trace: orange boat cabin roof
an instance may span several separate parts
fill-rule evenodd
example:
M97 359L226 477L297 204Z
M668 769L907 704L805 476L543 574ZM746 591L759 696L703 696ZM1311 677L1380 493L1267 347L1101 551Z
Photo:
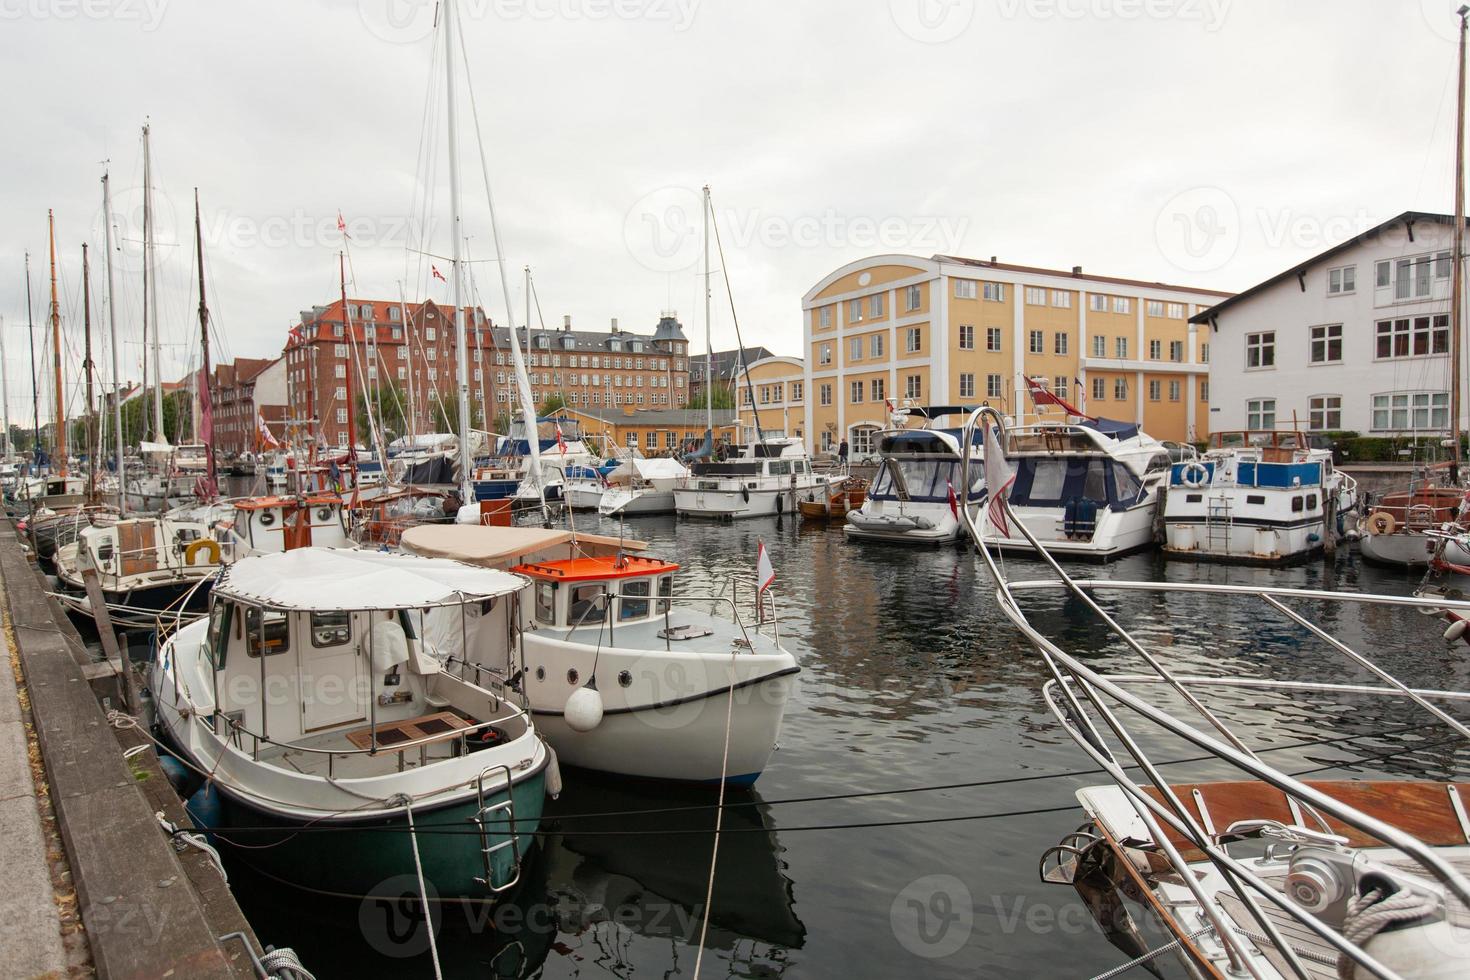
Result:
M611 580L671 573L678 570L678 564L659 559L633 555L624 555L620 558L614 556L594 557L527 563L515 566L510 570L543 581L562 581L575 582L599 580Z
M253 510L284 507L297 507L299 498L292 496L269 496L251 498L235 501L234 505L236 509L245 510ZM341 505L341 498L335 494L318 494L307 496L301 499L308 508L321 505Z

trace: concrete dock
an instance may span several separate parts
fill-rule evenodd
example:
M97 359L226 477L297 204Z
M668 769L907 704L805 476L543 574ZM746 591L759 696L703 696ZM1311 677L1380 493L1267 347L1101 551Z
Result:
M118 708L117 664L97 664L65 614L46 593L41 577L8 522L0 522L0 591L9 668L0 675L0 841L6 845L6 887L0 890L0 915L8 930L0 949L0 977L95 975L105 978L163 977L250 978L257 974L242 941L218 938L242 931L254 950L261 948L218 870L206 855L192 847L180 854L160 825L156 811L182 827L189 823L151 748L125 759L124 749L147 741L139 731L114 728L99 697Z

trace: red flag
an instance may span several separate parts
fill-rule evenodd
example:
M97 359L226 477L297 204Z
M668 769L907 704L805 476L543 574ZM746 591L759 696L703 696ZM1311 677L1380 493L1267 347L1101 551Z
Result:
M895 406L891 399L885 398L884 403L886 411L891 414L895 411Z
M1025 380L1034 404L1039 408L1043 405L1054 404L1063 408L1066 413L1070 415L1095 421L1093 417L1085 414L1058 395L1052 392L1043 384L1028 376Z
M955 491L951 481L947 480L947 493L949 506L956 521L958 521L958 503Z
M566 445L564 441L563 434L559 423L555 423L555 431L556 441L559 451L564 456L566 452Z
M438 270L436 266L431 265L432 276L447 283L446 277Z
M773 583L775 576L774 569L763 541L758 541L757 572L757 594L759 598Z
M339 211L337 218L337 226L339 231L344 237L350 239L350 235L348 234L346 225L341 212Z

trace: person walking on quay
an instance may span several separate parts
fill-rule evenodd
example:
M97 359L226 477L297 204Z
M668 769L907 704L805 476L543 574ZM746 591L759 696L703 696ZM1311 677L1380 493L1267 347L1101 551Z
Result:
M849 443L844 439L839 443L838 456L838 462L841 467L846 468L848 464L849 454Z

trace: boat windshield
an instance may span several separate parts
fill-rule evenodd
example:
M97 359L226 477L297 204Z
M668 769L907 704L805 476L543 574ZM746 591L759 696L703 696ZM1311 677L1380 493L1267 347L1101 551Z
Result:
M874 499L885 500L907 499L913 501L948 502L949 485L954 484L958 494L961 478L959 461L951 459L904 459L891 457L886 459L877 476L869 495ZM971 466L971 495L977 493L984 485L983 465L975 461Z
M1009 500L1017 506L1061 507L1068 499L1081 498L1120 508L1138 503L1143 486L1131 471L1109 459L1094 457L1025 457L1018 461L1016 481Z
M760 475L762 471L762 462L758 461L706 461L695 463L691 470L695 476L731 476Z

